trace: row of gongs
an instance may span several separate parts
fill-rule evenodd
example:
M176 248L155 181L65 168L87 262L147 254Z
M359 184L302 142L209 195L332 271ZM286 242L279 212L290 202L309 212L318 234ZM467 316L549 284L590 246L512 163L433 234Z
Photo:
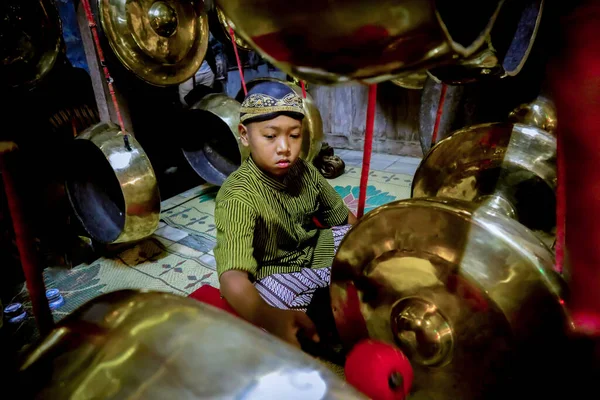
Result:
M564 306L566 298L562 280L552 269L553 255L522 217L514 188L527 181L554 190L556 143L554 136L540 127L552 126L556 121L541 120L533 105L518 108L519 122L492 123L461 129L434 146L424 159L413 181L412 198L381 206L364 216L346 235L333 262L331 280L331 304L339 336L348 350L367 337L395 345L407 355L415 375L410 399L471 400L504 398L553 397L563 389L544 384L557 365L566 365L569 318ZM101 397L109 385L119 396L132 391L150 398L185 397L191 390L196 398L235 397L241 391L258 391L256 398L272 395L275 388L262 385L266 376L271 376L275 385L287 389L282 398L363 398L305 356L249 325L192 300L164 294L121 291L97 297L67 319L29 355L22 369L27 374L42 373L53 376L40 390L40 397L63 397L75 392ZM364 370L365 379L387 378L384 365L378 372ZM110 158L114 166L126 153L115 134L118 151ZM548 200L535 191L526 196L541 202ZM123 353L129 354L122 362L114 362ZM102 374L97 374L98 365L107 366ZM288 385L301 377L301 385ZM147 379L162 370L158 379ZM98 307L103 310L100 314L90 312ZM206 340L195 340L200 333ZM166 362L174 368L163 369Z
M71 171L66 184L67 193L76 215L90 236L101 243L120 243L140 240L152 235L158 226L160 210L160 197L157 179L150 160L140 144L130 135L127 146L119 126L111 123L99 123L80 133L74 141L71 154L79 168ZM241 90L235 100L222 93L208 94L183 114L180 122L188 134L178 136L174 141L193 170L208 183L220 186L230 174L235 171L249 155L247 149L239 143L238 130L241 103L244 94ZM306 116L303 125L303 139L300 156L310 163L320 151L323 136L321 115L309 94L303 102ZM248 89L258 83L276 78L258 78L247 83ZM301 95L302 89L293 83L281 81Z
M230 27L236 31L236 42L239 48L258 51L262 56L288 74L310 82L326 84L356 81L371 83L391 80L403 87L420 89L428 76L453 84L516 75L525 63L536 37L542 14L544 0L512 1L499 0L484 2L465 0L452 2L389 0L368 3L360 0L306 1L300 6L293 2L246 0L220 0L213 6L201 1L149 0L97 0L97 16L102 32L119 61L142 80L157 86L176 85L192 77L199 68L207 50L209 35L209 13L213 14L212 20L219 21L218 36L227 40ZM62 46L60 21L53 0L3 1L5 23L0 31L3 54L2 74L4 83L10 86L31 85L40 80L52 67Z
M361 1L308 1L299 6L293 2L219 0L213 8L192 2L140 0L132 3L122 0L100 0L98 4L102 26L113 50L123 64L145 81L155 85L173 85L190 78L202 62L208 42L208 20L219 21L219 37L230 41L229 29L235 30L236 45L241 49L255 50L286 73L311 82L327 84L353 80L372 83L393 79L394 83L407 88L422 88L428 75L447 83L460 84L482 79L499 78L516 75L524 65L534 43L542 14L543 0L478 2L460 1L447 5L442 2L393 0L368 3Z
M554 239L556 203L556 113L549 99L541 98L516 108L504 122L480 124L459 129L433 146L421 162L413 178L411 198L386 204L365 215L347 234L340 245L332 266L330 294L336 326L345 347L349 349L368 337L397 346L409 359L414 372L413 388L409 398L451 400L499 399L514 396L521 398L562 398L569 390L545 386L546 378L557 364L568 364L571 322L567 309L568 291L563 279L554 269L554 256L550 248Z

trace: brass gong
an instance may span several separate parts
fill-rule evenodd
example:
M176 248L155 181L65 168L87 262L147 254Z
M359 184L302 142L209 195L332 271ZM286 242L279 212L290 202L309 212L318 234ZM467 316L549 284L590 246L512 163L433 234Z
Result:
M440 64L453 63L458 59L472 55L482 46L487 35L493 26L503 1L476 1L469 0L442 2L430 0L388 0L372 2L361 0L306 0L300 6L298 2L275 0L216 0L217 4L236 27L236 32L263 56L283 71L312 83L333 84L354 80L372 83L388 80L405 73L430 68Z
M90 237L102 243L121 243L132 242L144 239L154 233L158 226L160 214L160 195L156 176L149 159L141 146L133 136L129 134L127 144L120 129L116 124L103 122L90 127L77 136L72 145L71 157L74 164L79 167L69 170L66 185L67 193L75 214Z
M2 22L0 26L0 48L1 52L0 75L0 81L4 87L32 87L45 77L52 70L61 51L62 43L62 25L54 0L4 0L0 6Z
M239 142L238 128L240 117L240 103L224 94L219 93L215 94L208 94L183 114L181 122L185 129L193 129L182 136L181 146L184 157L195 172L206 181L215 185L221 185L229 175L239 168L243 160L249 155L249 151Z
M238 48L243 50L250 51L255 50L247 42L238 35L236 31L235 24L224 15L221 9L217 7L216 11L218 19L223 29L225 36L231 41L230 33L229 28L233 29L235 34L235 42Z
M502 123L490 123L472 126L456 131L449 137L437 143L422 161L415 174L412 185L412 197L442 197L470 201L479 204L485 203L503 214L515 218L530 229L551 234L555 226L556 189L556 139L548 133L537 128L520 124Z
M332 308L339 333L348 349L364 338L381 340L399 347L409 359L414 371L413 389L409 399L478 400L514 398L549 398L540 394L555 391L554 385L548 385L548 378L567 355L565 345L571 324L565 309L565 285L554 270L552 253L534 234L516 221L478 208L477 204L451 199L414 198L384 205L368 213L343 239L332 265L331 290Z
M285 400L366 399L347 383L337 377L318 361L258 328L221 310L195 300L167 293L127 290L121 290L101 295L88 302L61 321L50 334L30 349L20 368L20 379L30 382L22 391L32 394L23 398L50 399L119 399L172 400L195 399L243 399L247 400L278 399Z
M209 37L207 16L203 8L196 2L188 0L181 1L171 0L99 0L98 4L103 31L107 38L113 51L121 63L141 79L156 86L167 86L179 84L191 78L200 68L207 50Z

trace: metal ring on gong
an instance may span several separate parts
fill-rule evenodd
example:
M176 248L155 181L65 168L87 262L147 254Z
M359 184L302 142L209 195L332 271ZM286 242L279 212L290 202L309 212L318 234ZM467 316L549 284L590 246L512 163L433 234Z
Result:
M141 79L156 86L169 86L179 84L191 78L199 69L204 59L207 49L209 36L207 15L202 7L195 6L193 1L157 0L99 0L99 8L102 27L112 49L121 63Z

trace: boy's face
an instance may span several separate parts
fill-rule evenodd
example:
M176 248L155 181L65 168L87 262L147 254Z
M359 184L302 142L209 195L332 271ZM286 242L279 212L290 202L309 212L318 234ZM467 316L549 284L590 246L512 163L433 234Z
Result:
M243 145L249 147L253 160L262 170L275 177L281 177L285 175L299 158L302 141L302 122L284 115L281 115L271 120L259 122L253 122L247 125L240 124L239 127L240 138Z

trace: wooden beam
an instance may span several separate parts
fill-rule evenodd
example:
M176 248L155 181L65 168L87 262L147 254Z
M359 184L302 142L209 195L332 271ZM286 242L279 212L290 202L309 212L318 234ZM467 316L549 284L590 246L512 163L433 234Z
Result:
M104 122L112 122L118 125L118 118L111 97L102 67L99 62L92 33L82 4L79 1L76 5L77 18L91 79L100 118ZM133 133L131 120L128 109L127 103L116 87L116 83L113 83L125 127L128 133Z

